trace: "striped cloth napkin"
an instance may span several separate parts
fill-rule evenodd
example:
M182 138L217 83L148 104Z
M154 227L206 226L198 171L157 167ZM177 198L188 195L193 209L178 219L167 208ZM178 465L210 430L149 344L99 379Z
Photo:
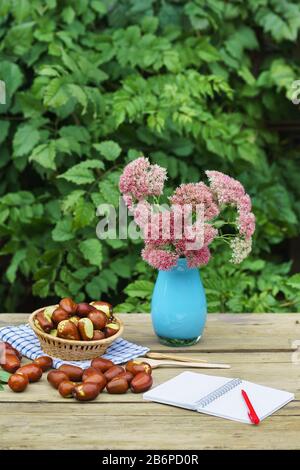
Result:
M33 360L41 356L45 355L40 346L38 338L28 324L24 325L14 326L8 326L0 328L0 340L8 343L20 352L20 353L28 358ZM149 348L135 344L121 338L117 338L110 346L102 357L111 360L116 364L123 363L140 356L144 356L149 350ZM57 358L53 358L53 364L54 368L58 368L61 364L69 364L76 365L82 368L86 368L90 366L91 361L64 361Z

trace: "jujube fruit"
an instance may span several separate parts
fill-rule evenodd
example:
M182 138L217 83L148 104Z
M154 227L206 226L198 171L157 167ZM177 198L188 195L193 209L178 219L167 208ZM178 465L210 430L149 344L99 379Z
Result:
M117 374L116 378L125 378L129 384L130 384L134 376L131 372L127 371L125 371L121 372L118 376Z
M33 363L37 364L42 370L44 372L50 369L53 365L53 361L51 357L47 356L41 356L33 361Z
M5 362L1 364L2 368L6 371L10 373L14 373L19 369L21 362L19 358L17 357L15 353L11 352L7 352L5 355Z
M101 391L104 389L107 383L107 380L103 373L96 369L92 367L90 367L86 369L85 370L82 377L82 381L85 382L95 383L99 385Z
M81 318L77 315L74 315L70 317L69 320L74 323L76 327L78 327L78 323L80 319Z
M89 318L93 324L94 328L94 329L99 330L103 329L106 325L107 321L107 317L105 313L101 311L94 311L89 313L87 318Z
M83 369L79 367L71 365L66 364L62 364L58 369L58 371L61 371L65 373L71 381L76 382L80 382L82 379L83 373Z
M59 303L60 307L68 313L71 314L75 314L77 309L77 304L69 297L65 298L63 298Z
M43 371L41 367L34 363L29 363L19 368L16 372L18 374L26 375L27 376L30 383L39 381L42 376Z
M93 341L97 341L105 339L105 335L102 331L98 330L94 330L93 338L92 339Z
M52 320L55 325L57 325L61 322L65 320L68 320L70 315L68 315L70 314L60 307L59 307L53 312L52 316Z
M79 332L77 327L74 323L69 320L64 320L59 323L57 327L57 336L64 339L73 340L80 340L80 337Z
M43 311L41 311L36 314L35 320L39 325L42 330L47 333L49 333L53 328L53 322L47 318L46 317Z
M141 393L146 391L150 389L153 383L153 381L152 376L148 374L145 372L140 372L136 375L135 375L131 382L130 386L133 393Z
M121 366L115 365L111 367L104 373L104 374L108 382L109 381L113 379L113 378L117 376L121 373L125 371L124 370Z
M86 317L89 313L93 311L97 311L93 306L85 302L81 302L83 303L78 303L77 308L77 312L76 312L78 316L82 317Z
M130 372L135 376L136 374L140 372L144 372L150 375L152 374L152 369L150 365L148 363L139 361L131 360L126 364L125 369Z
M103 311L106 315L108 319L111 319L113 314L113 308L111 304L107 302L103 301L94 301L89 304L99 310Z
M104 373L105 372L110 368L114 366L114 363L110 360L104 358L98 357L100 358L96 358L91 361L91 366L99 370Z
M16 355L20 360L22 359L22 355L18 350L13 347L8 343L1 343L0 341L0 350L1 348L1 344L4 344L4 348L7 354L8 353L12 353Z
M78 384L78 385L74 387L73 392L72 392L75 399L79 401L88 401L93 400L98 396L100 392L100 388L97 384L89 382L83 382L82 384Z
M57 390L61 382L65 381L69 381L69 378L67 374L61 371L57 370L53 370L48 373L47 378L48 382Z
M70 398L74 395L72 394L76 384L73 382L69 380L64 380L59 384L58 389L58 391L63 398Z
M122 377L118 376L113 379L106 385L106 389L108 393L113 394L121 394L126 393L129 387L128 381L127 381L125 377Z
M81 318L79 322L78 323L78 328L81 338L85 341L93 340L94 328L92 321L88 318Z
M110 323L106 325L104 332L106 337L110 337L114 335L118 332L120 328L119 324L115 323Z
M25 390L29 383L29 380L27 376L22 374L15 374L11 375L8 381L8 386L10 387L12 391L17 392L17 393L22 392Z

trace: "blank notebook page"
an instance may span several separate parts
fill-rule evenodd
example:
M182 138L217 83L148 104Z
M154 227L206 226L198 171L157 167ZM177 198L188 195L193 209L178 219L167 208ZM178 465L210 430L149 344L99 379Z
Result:
M262 420L273 413L293 399L294 399L294 395L288 392L260 385L246 381L242 381L239 385L207 405L202 408L198 408L197 411L212 415L234 420L242 422L249 423L248 409L242 395L241 390L244 389L249 397L252 404L260 420Z
M234 379L224 377L212 376L190 372L185 372L145 393L143 397L147 400L168 404L185 408L228 419L249 423L248 410L241 393L242 388L246 391L258 415L261 420L268 416L283 406L294 398L294 395L288 392L259 385L250 382L237 380L237 384L231 389L224 392L224 394L204 405L197 403L202 399L206 399L208 395L225 386Z
M170 380L154 388L143 395L143 399L169 404L194 410L196 409L195 403L201 398L228 382L229 378L225 377L209 376L202 374L198 374L186 371L182 373Z

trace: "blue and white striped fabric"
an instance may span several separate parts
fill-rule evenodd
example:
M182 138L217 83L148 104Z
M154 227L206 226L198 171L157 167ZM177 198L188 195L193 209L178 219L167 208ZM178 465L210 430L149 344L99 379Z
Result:
M45 355L40 346L39 340L29 325L12 326L7 326L0 329L0 340L8 343L20 352L24 356L33 360L41 356ZM102 357L112 360L116 364L123 363L140 356L144 356L149 350L149 348L137 345L121 338L117 338L110 346ZM64 361L57 358L53 358L54 367L57 368L63 364L71 364L86 368L90 366L90 360L84 361Z

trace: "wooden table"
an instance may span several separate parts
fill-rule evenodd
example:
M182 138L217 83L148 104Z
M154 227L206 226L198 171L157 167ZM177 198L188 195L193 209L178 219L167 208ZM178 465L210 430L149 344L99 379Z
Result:
M179 355L184 352L196 358L202 358L214 362L230 363L233 367L228 370L209 370L204 373L234 377L240 377L263 384L284 389L295 393L296 399L256 427L196 413L182 409L143 401L142 396L129 393L119 396L102 393L95 402L79 403L69 399L63 399L48 385L45 377L39 382L30 386L25 393L16 394L7 389L0 393L0 449L196 449L300 449L300 395L299 391L300 355L295 341L300 340L300 314L210 314L203 339L195 346L188 348L172 349L159 344L152 331L150 316L145 314L128 314L121 316L125 323L125 339L148 346L152 351L161 352L168 351ZM154 370L154 385L158 384L176 375L181 370L171 368ZM23 314L0 314L0 325L24 323L29 315Z

